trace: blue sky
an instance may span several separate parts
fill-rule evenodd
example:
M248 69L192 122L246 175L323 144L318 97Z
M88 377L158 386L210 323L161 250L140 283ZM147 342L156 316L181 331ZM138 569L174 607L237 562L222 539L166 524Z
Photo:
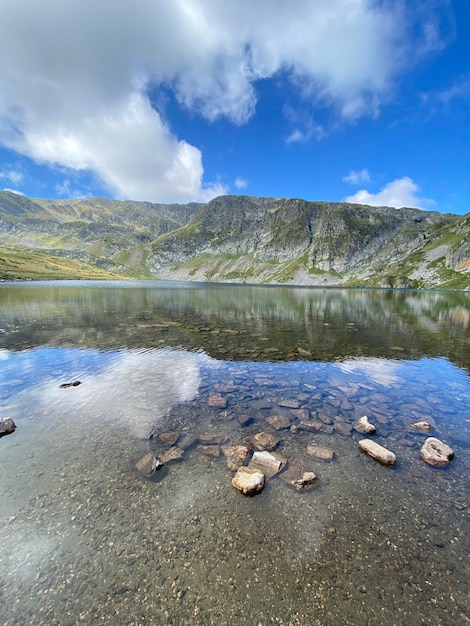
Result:
M0 0L0 187L35 197L61 198L101 196L158 202L205 201L219 194L230 193L331 201L349 200L366 204L415 207L462 214L470 211L470 0L414 0L373 2L368 0L148 0L47 0Z

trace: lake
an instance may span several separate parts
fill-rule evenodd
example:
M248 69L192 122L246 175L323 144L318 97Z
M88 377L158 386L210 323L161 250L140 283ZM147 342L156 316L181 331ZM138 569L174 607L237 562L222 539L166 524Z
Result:
M470 624L468 596L470 425L470 294L461 292L308 288L149 282L84 282L0 283L0 417L13 417L17 431L0 439L1 496L0 619L2 626L100 624L127 625L388 625L426 626ZM227 447L243 445L253 451L258 433L268 433L281 467L258 496L245 497L231 485L234 471L227 466ZM429 435L451 446L456 456L442 469L424 463L419 451ZM373 439L396 455L396 465L385 467L359 450L359 440ZM285 479L299 468L318 477L312 485L298 488ZM149 453L165 463L161 471L143 471L140 461ZM358 432L356 421L365 415L376 428L374 436ZM429 421L429 433L411 426L419 421Z

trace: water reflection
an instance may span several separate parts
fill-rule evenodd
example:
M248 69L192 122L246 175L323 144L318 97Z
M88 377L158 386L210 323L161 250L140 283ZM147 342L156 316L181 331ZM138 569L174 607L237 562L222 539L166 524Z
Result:
M138 624L363 624L464 623L469 616L464 555L468 552L467 485L470 445L468 409L470 405L468 294L209 286L95 285L0 286L0 412L16 420L17 432L1 439L2 494L0 500L3 546L0 558L0 619L4 626L89 623ZM260 496L247 500L234 490L220 445L199 445L209 434L230 445L247 444L261 430L278 436L278 450L290 463L299 458L320 477L314 491L297 492L275 476ZM443 471L426 466L418 455L424 436L409 429L410 422L429 419L433 434L455 447L456 459ZM397 454L397 467L387 470L359 452L354 422L364 414L378 427L374 439ZM158 484L147 480L135 468L136 461L149 451L161 456L173 447L181 447L183 459L168 464L168 473ZM331 463L308 455L307 448L312 443L335 450ZM274 416L287 418L288 426L276 431L269 419ZM60 384L80 379L81 385L62 389Z

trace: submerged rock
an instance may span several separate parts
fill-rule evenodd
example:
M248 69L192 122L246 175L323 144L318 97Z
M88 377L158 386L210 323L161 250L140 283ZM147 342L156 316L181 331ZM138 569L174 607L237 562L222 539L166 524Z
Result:
M366 439L359 441L359 449L383 465L387 466L391 465L395 465L396 461L396 455L391 451L382 446L375 442L369 439Z
M352 425L348 423L344 422L337 421L334 425L334 430L341 435L347 437L351 436L352 429Z
M226 462L228 469L233 471L237 471L244 463L250 453L250 449L243 445L236 445L234 446L226 446L222 447L222 452L226 458Z
M0 437L13 433L16 429L16 425L13 419L9 417L5 418L0 418Z
M222 409L226 408L227 404L227 400L219 394L211 394L208 401L208 406L214 408L218 408Z
M219 458L220 454L220 446L218 445L208 444L210 445L199 445L197 448L200 452L206 456L214 458Z
M152 452L149 452L140 459L137 462L135 466L140 473L147 478L151 478L154 474L162 469L164 465Z
M270 425L276 430L280 430L289 428L291 424L290 420L287 416L283 415L274 415L266 418L266 422Z
M433 437L430 437L425 440L420 452L421 458L428 464L437 467L443 467L449 464L454 457L454 450L449 446L438 439Z
M301 490L313 486L317 481L317 475L312 471L307 471L306 469L305 462L301 459L294 459L288 469L281 473L280 478L284 482L293 487L297 490Z
M252 469L242 466L237 471L231 482L232 482L233 487L245 495L249 496L253 496L261 492L264 488L266 481L266 476L260 471L256 469Z
M242 414L237 417L237 420L239 424L243 427L247 426L253 422L254 420L252 416L248 414Z
M260 432L252 436L250 440L254 447L258 450L268 450L270 451L275 449L279 443L279 439L272 434L264 432Z
M174 445L177 441L179 439L180 433L176 431L170 431L172 432L168 432L160 433L158 436L158 441L164 446L169 446L167 447Z
M363 416L355 421L353 425L354 428L357 432L365 434L369 434L371 435L376 433L376 427L370 423L367 416Z
M184 450L175 446L170 448L161 455L161 460L163 464L167 463L181 459L184 453Z
M269 479L279 472L282 467L286 463L285 459L281 459L268 451L262 450L264 451L256 451L253 455L248 466L251 469L257 469L263 472Z
M314 444L307 445L307 454L308 454L317 458L328 461L332 461L334 457L334 450L328 447Z
M416 432L423 434L426 434L430 432L431 428L431 424L426 420L420 420L418 421L410 424L409 427L410 430Z
M220 434L203 434L198 436L198 440L200 444L205 445L220 445L226 442L228 438L226 435Z

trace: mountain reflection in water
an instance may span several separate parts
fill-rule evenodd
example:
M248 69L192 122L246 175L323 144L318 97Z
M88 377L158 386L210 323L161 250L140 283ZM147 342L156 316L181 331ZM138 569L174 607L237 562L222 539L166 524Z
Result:
M463 293L148 283L86 283L0 284L0 416L15 419L17 431L0 439L2 554L0 558L0 620L4 626L50 624L317 624L455 624L470 621L465 558L469 548L467 473L470 466L470 294ZM199 445L212 436L228 445L251 445L251 437L262 430L279 438L278 452L291 464L300 460L319 477L315 489L297 492L275 475L260 496L246 498L235 492L220 444ZM455 459L442 471L426 466L418 454L425 437L409 428L412 421L429 420L432 434L455 448ZM359 452L354 422L364 414L378 427L374 440L397 453L395 468L384 468ZM183 452L181 460L168 463L166 475L158 482L147 481L135 468L136 461L149 451L163 457L173 439ZM333 449L334 461L325 462L308 454L311 443ZM287 419L287 427L276 430L268 419L276 415ZM81 385L60 388L77 379Z

